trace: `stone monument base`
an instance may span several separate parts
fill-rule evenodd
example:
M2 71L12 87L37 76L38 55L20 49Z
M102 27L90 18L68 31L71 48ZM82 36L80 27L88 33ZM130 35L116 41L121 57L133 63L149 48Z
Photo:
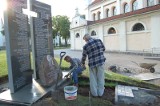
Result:
M49 95L53 89L55 85L54 85L50 87L44 88L46 87L41 86L39 82L33 79L33 82L32 83L27 85L18 91L14 93L10 93L10 90L7 90L1 93L0 96L0 104L3 104L5 106L5 103L7 106L10 105L15 105L26 106L30 105L34 103L43 97Z

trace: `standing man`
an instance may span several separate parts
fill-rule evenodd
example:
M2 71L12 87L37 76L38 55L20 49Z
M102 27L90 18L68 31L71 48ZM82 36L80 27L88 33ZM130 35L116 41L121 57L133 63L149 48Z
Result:
M85 65L85 61L87 56L88 56L88 61L90 77L90 88L92 96L96 97L100 97L103 96L104 90L105 79L104 72L104 65L106 58L104 57L104 53L105 49L104 45L100 39L96 39L90 38L92 37L88 34L85 34L83 38L86 42L86 43L83 47L82 60L82 64Z

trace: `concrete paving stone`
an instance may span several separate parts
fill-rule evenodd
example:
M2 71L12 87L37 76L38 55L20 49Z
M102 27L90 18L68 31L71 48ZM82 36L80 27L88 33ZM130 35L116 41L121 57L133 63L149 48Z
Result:
M160 78L160 74L154 73L140 73L142 74L134 75L131 77L136 78L142 80L149 80L156 79Z
M155 93L157 94L156 96L153 90L144 89L132 86L129 86L117 85L115 91L115 104L116 102L117 106L119 105L123 106L123 105L127 106L125 105L129 106L127 105L142 106L153 106L156 101L157 103L158 97L157 95L159 94L160 97L160 90L159 93ZM126 87L125 92L126 93L118 92L122 90L118 90L125 87L125 89Z

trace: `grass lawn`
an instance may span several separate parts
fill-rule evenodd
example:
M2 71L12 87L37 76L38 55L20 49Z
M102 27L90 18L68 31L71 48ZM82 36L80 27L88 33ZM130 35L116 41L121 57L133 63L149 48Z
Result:
M7 61L6 55L6 51L5 50L1 50L3 51L0 51L0 77L2 77L8 75ZM67 61L62 61L62 65L60 66L64 67L62 68L69 67L69 63L65 62ZM59 58L55 58L59 65L60 59ZM32 62L31 61L31 63L32 63Z
M142 87L145 88L159 90L160 88L160 86L149 83L145 81L140 80L126 76L116 73L110 71L106 71L105 76L105 86L108 87L112 87L112 88L116 86L118 84L122 84L132 86ZM86 77L87 78L89 77L89 73L88 68L87 70L83 72L82 76ZM87 80L83 80L83 82L80 81L80 84L83 85L89 85L89 82Z
M4 50L0 51L0 77L8 75L7 62L6 56L6 52L7 51Z
M147 83L147 82L135 79L122 75L115 73L114 73L110 71L106 71L105 77L107 81L105 85L108 86L113 87L119 83L130 85L142 87L148 88L155 89L159 88L159 86L149 83ZM2 77L8 75L8 72L6 58L6 51L0 51L0 77ZM63 60L62 63L61 67L62 67L63 70L67 69L68 66L69 68L69 63L67 63L67 62ZM82 75L88 77L89 75L88 67L83 73ZM59 58L55 58L58 64L59 64L60 60ZM88 80L87 82L81 82L79 83L86 84L88 85Z

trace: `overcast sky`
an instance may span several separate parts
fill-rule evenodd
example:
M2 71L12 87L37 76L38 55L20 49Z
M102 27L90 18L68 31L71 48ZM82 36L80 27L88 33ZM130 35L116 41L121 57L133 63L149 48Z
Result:
M75 9L77 8L79 9L79 13L81 14L85 14L85 8L87 5L86 1L89 1L87 0L37 0L43 2L47 4L51 5L52 11L52 16L61 15L65 15L69 17L70 19L70 20L74 17L75 13ZM0 18L1 16L3 12L2 12L5 8L6 4L5 6L5 0L1 0L0 7Z
M84 10L87 5L86 1L88 0L37 0L45 3L46 3L50 5L51 5L52 11L52 16L61 15L65 15L69 17L71 19L74 17L75 13L75 9L77 8L79 9L79 13L82 14L86 13L84 11Z

